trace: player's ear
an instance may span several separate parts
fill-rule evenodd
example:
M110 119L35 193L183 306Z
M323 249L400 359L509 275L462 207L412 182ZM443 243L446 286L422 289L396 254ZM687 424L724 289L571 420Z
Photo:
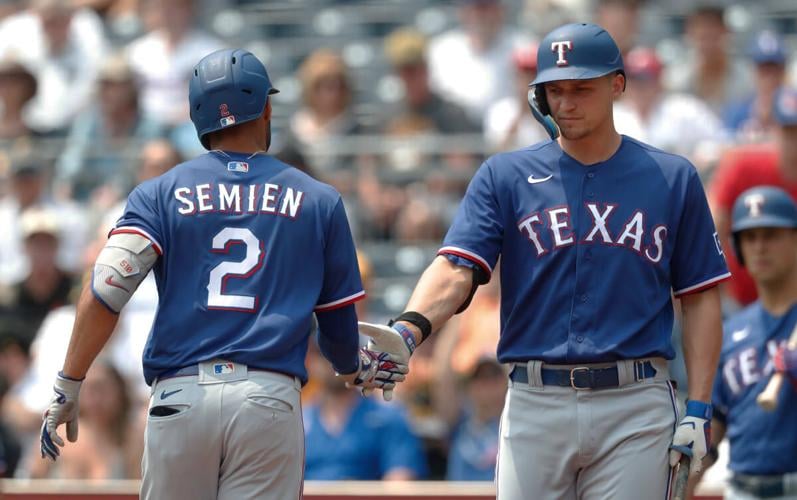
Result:
M270 98L267 98L267 100L263 115L263 116L266 121L270 121L271 119L272 114L272 110Z
M624 91L626 86L626 79L624 74L620 72L611 75L612 89L613 97L616 99L620 97Z

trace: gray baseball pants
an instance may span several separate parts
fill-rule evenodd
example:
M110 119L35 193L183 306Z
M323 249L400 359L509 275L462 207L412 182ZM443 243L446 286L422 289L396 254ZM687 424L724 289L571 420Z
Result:
M657 372L654 377L636 382L633 377L633 361L617 362L621 387L595 390L577 390L570 387L542 385L540 373L542 362L534 361L516 368L528 370L529 384L510 383L501 420L499 454L496 475L497 499L502 500L525 500L540 499L619 500L668 499L671 480L668 452L678 418L677 401L668 375L666 359L651 358Z
M153 384L146 429L141 496L142 500L287 500L300 498L302 493L304 458L304 437L300 400L301 385L298 379L273 372L248 370L245 365L217 361L200 363L198 375L169 378Z

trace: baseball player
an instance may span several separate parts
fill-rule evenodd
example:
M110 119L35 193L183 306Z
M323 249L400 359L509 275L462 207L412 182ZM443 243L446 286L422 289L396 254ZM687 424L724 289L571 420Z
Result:
M511 365L510 383L501 420L496 492L499 499L554 498L629 499L666 497L671 467L685 453L692 455L691 470L699 470L705 452L711 414L710 394L721 342L720 300L716 285L729 276L697 172L686 159L661 151L615 132L611 103L622 94L625 84L621 53L606 31L593 24L568 24L546 35L538 49L538 75L532 83L532 104L552 136L562 137L489 158L474 176L438 256L423 274L404 312L388 327L360 323L362 333L382 332L385 337L372 340L375 347L399 353L397 340L404 341L403 358L454 314L466 307L477 285L487 282L500 254L501 260L501 329L497 352L500 361ZM673 321L672 293L682 301L689 400L680 427L666 360L675 356L670 340Z
M299 391L307 376L304 363L313 312L318 316L320 349L347 384L390 390L407 367L391 363L387 355L359 348L354 302L364 297L353 242L340 195L330 187L267 155L270 141L271 95L277 93L262 63L249 52L239 49L217 51L205 57L194 67L189 90L190 114L200 140L209 152L139 185L130 195L125 210L96 261L90 285L83 290L64 366L55 382L53 399L44 416L41 434L41 454L55 460L64 442L55 430L65 422L68 440L76 441L80 381L113 330L119 313L147 273L154 270L160 302L143 357L145 381L152 386L145 440L141 494L143 499L289 499L301 496L304 445Z
M765 498L797 498L797 349L787 349L786 343L797 322L797 206L786 192L777 187L763 186L749 189L741 194L734 203L731 228L734 246L740 263L748 270L756 285L759 299L726 321L721 356L713 393L714 413L711 451L708 464L715 462L717 445L727 435L730 446L729 468L732 474L726 498L738 500ZM777 370L793 383L784 383L780 390L777 408L770 413L757 405L756 398L768 384L771 374Z

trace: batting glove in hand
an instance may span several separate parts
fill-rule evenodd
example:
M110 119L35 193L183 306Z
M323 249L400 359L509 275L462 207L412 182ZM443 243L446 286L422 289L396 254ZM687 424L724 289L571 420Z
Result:
M415 339L412 333L406 326L399 324L395 324L391 327L389 326L363 322L358 322L358 328L360 333L370 338L368 344L367 348L375 352L380 352L389 353L395 361L404 365L408 366L410 358L416 347ZM386 401L392 400L392 394L393 388L383 389L383 396ZM366 394L369 392L366 388L362 393Z
M347 387L359 387L365 390L382 389L385 400L390 401L392 394L387 392L392 390L397 382L403 381L408 370L407 365L397 361L390 353L373 351L366 348L361 348L358 353L359 361L358 369L352 374L348 374Z
M71 442L76 442L78 435L78 398L82 380L73 379L59 372L53 388L54 392L50 405L43 415L43 421L41 429L41 452L42 458L47 457L55 461L60 454L60 447L64 447L64 441L56 432L58 425L66 423L67 439Z
M790 378L793 383L797 382L797 348L790 348L783 344L777 351L773 358L774 365L776 371Z
M698 401L687 401L686 414L677 428L673 438L673 442L670 448L670 467L675 467L683 454L691 457L690 468L690 474L697 474L702 468L702 460L706 456L710 440L710 426L712 415L712 408L710 404Z

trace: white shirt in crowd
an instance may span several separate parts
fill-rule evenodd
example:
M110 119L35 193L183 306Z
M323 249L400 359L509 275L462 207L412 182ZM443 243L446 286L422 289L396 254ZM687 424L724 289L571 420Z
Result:
M486 113L483 126L485 142L491 152L508 151L524 148L547 139L548 137L543 128L533 117L528 107L519 102L516 96L510 96L502 99L490 106Z

